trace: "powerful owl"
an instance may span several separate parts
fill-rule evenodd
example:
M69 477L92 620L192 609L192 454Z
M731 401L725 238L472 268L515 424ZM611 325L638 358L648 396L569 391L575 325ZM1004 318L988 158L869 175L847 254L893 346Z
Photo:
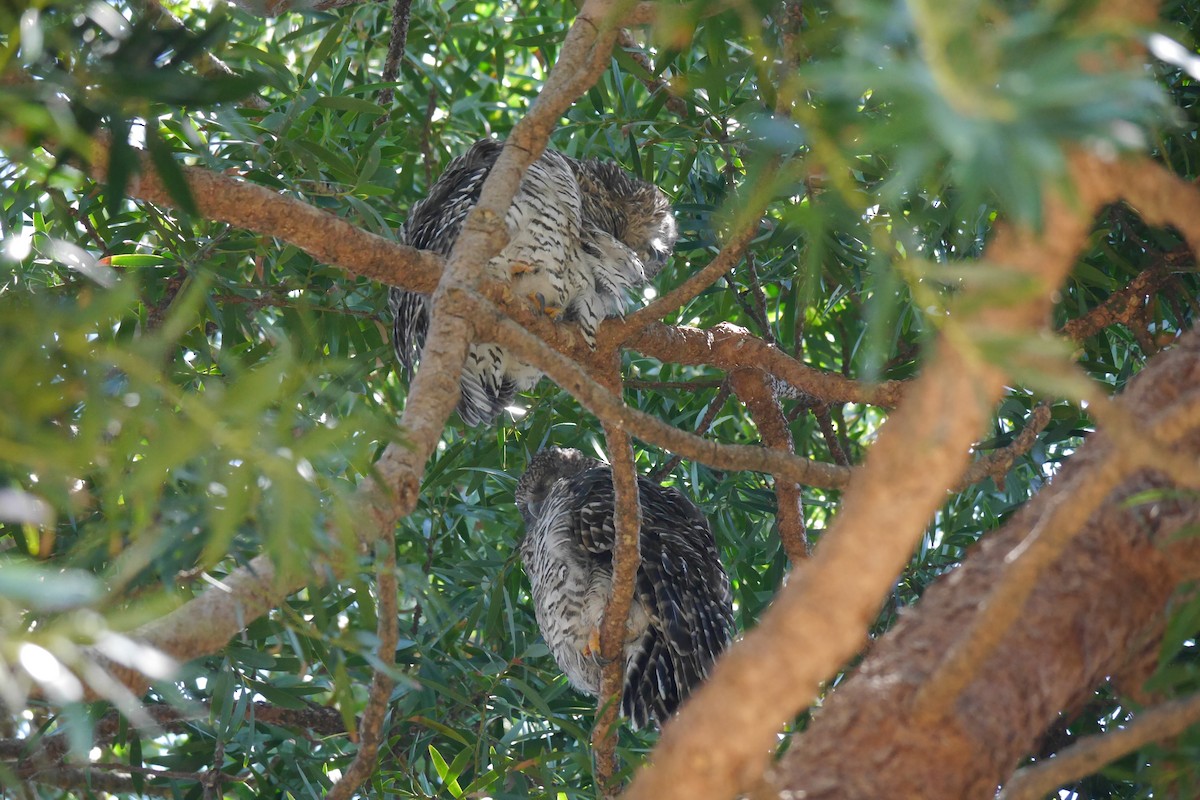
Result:
M677 239L675 223L667 197L655 186L632 177L612 162L577 160L547 149L528 169L505 219L510 243L486 265L491 277L511 281L514 295L527 297L550 317L578 323L587 342L592 343L597 326L606 317L622 314L629 290L647 282L663 268ZM400 233L402 243L448 256L470 209L478 202L481 187L503 148L501 141L481 140L452 162L425 198L414 205ZM533 387L541 373L517 360L493 343L472 344L462 371L459 415L470 426L491 423L511 402L516 392ZM430 295L392 288L388 299L393 316L393 343L398 361L409 379L419 358L429 325Z
M714 660L729 644L733 626L730 582L720 560L710 524L696 506L676 490L638 478L642 522L634 601L628 619L624 651L625 675L620 709L639 728L655 718L661 725L707 675ZM575 688L594 696L600 693L602 663L599 651L599 627L612 587L612 552L614 545L614 493L611 468L574 450L552 447L535 454L518 484L514 497L527 527L519 550L530 582L538 625L557 663Z

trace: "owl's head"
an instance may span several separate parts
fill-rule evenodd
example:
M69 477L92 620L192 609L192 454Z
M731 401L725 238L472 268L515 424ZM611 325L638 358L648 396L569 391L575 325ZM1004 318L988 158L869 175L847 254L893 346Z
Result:
M584 221L600 227L617 238L637 254L643 263L647 279L651 278L663 268L672 253L678 234L669 199L658 187L634 177L612 161L589 160L577 162L577 176L581 189Z
M559 480L568 479L580 473L601 465L600 461L586 456L578 449L553 447L542 449L532 457L515 490L515 501L527 527L540 515L542 505L553 487Z

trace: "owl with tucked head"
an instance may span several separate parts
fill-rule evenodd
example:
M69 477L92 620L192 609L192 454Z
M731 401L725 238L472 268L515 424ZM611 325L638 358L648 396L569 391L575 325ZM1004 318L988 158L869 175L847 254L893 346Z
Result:
M528 168L505 219L510 243L486 265L489 276L511 283L514 295L529 298L540 310L556 319L577 323L589 345L601 320L624 313L629 291L646 283L666 265L678 235L668 198L655 186L635 178L613 163L594 160L577 160L548 149ZM448 256L468 213L478 201L481 188L504 145L496 140L481 140L452 162L424 198L414 205L399 234L402 243ZM516 392L532 388L541 374L493 343L474 343L470 347L461 378L460 417L470 426L492 423L512 401ZM430 295L394 288L389 293L395 355L407 378L411 378L429 329Z
M730 581L722 564L710 525L698 507L676 490L638 478L641 513L640 558L624 644L624 678L620 708L636 727L665 722L708 674L715 659L728 646L734 628ZM599 629L606 603L612 592L612 553L614 545L614 491L610 467L575 450L552 447L535 454L518 484L514 498L526 525L519 552L529 579L537 623L555 660L577 690L598 696L603 662L599 650Z

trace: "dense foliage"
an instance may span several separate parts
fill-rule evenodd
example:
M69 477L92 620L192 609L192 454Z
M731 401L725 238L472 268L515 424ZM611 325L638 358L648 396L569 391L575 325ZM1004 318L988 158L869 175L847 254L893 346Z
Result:
M77 759L129 764L134 778L116 794L320 797L355 751L346 733L363 707L377 640L371 564L341 532L356 529L351 493L395 430L407 389L391 367L382 287L321 263L294 247L196 213L177 165L200 165L304 200L388 237L447 162L480 136L504 136L529 109L576 12L573 4L415 3L393 105L377 104L392 10L376 3L262 19L229 7L177 5L185 27L172 28L150 3L51 3L0 6L0 668L6 738L66 737ZM1150 151L1184 177L1197 177L1195 81L1173 65L1122 60L1145 32L1112 29L1089 3L974 2L945 20L925 3L849 0L804 4L802 27L772 2L684 5L613 53L612 66L561 122L550 143L570 155L611 157L673 198L682 234L673 263L655 281L661 293L710 260L742 213L766 206L747 260L665 322L705 327L732 321L820 369L865 380L914 376L932 331L954 329L947 299L1005 302L1029 289L996 282L978 258L995 219L1038 220L1044 182L1064 173L1066 145ZM366 791L377 796L594 797L588 739L595 707L567 686L538 636L515 546L521 532L511 493L528 455L548 442L604 453L600 426L567 392L544 380L496 430L469 430L453 419L424 477L420 505L397 529L402 637L384 755ZM1071 349L996 337L980 346L1020 378L1000 407L985 451L1008 445L1039 398L1053 403L1052 422L1000 483L986 478L949 498L876 624L879 630L1044 484L1089 429L1080 382L1060 366ZM1077 343L1078 363L1110 393L1195 320L1198 282L1175 232L1149 229L1124 207L1114 207L1097 223L1092 246L1058 299L1055 323L1081 317L1149 267L1165 272L1139 325L1113 325ZM156 617L262 551L310 587L143 699L179 710L155 730L136 699L103 678L85 644L152 669L152 660L115 635ZM664 475L708 512L733 580L739 628L753 627L789 568L776 528L772 479L683 461ZM675 426L727 443L758 443L757 428L715 369L684 367L627 353L625 401ZM797 452L824 461L860 462L887 410L804 397L785 399ZM1145 751L1080 787L1081 797L1133 797L1176 781L1196 736L1174 742L1180 757ZM1186 687L1198 679L1188 651L1196 609L1185 607L1158 683ZM178 209L127 199L138 166L133 146L148 150ZM815 545L840 502L836 490L805 489L805 524ZM1091 733L1123 718L1126 710L1105 693L1064 734ZM87 781L66 789L23 778L7 760L0 779L34 797L91 796ZM100 131L112 138L107 182L93 182L78 157ZM1196 35L1196 10L1182 3L1167 10L1160 31L1190 47ZM642 761L657 734L623 730L620 754L630 771ZM89 725L116 705L128 721L93 743ZM672 454L638 446L637 468L646 475L668 464ZM337 709L320 727L298 721L316 706ZM328 581L335 561L360 559L349 578ZM105 700L82 703L80 681ZM213 73L212 55L235 73ZM175 776L147 780L141 767Z

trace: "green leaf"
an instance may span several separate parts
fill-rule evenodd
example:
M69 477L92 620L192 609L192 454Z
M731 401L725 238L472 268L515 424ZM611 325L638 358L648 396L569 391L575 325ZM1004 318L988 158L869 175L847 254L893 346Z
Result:
M58 611L86 605L96 601L104 589L96 577L82 570L73 569L47 568L19 559L11 558L0 559L0 596L46 611Z
M162 139L158 131L148 126L146 130L146 143L158 176L172 198L184 212L194 215L199 213L193 195L181 168L174 160L170 146Z

